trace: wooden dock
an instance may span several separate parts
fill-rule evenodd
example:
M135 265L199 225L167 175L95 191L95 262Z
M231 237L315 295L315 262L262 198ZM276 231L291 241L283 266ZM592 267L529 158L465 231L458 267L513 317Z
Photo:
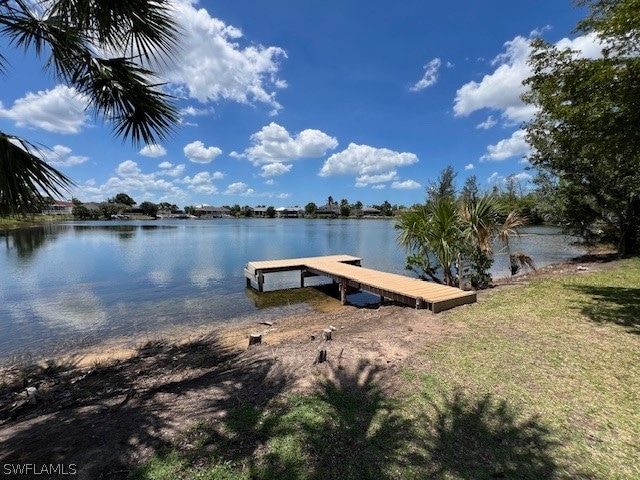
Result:
M360 289L404 304L414 306L419 309L426 308L435 313L461 305L476 302L476 292L463 290L397 274L379 271L362 267L360 258L347 255L328 256L249 262L244 269L247 287L252 287L252 282L256 283L259 291L263 291L265 274L274 272L293 271L300 270L300 288L304 287L304 278L312 276L325 276L340 284L341 300L344 305L347 301L347 291L349 287Z

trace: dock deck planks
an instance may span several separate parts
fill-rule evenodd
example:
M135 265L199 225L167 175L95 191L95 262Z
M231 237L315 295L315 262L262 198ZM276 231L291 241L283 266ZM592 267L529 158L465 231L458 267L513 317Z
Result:
M258 290L263 291L264 275L268 273L299 270L301 274L301 286L304 286L304 277L316 275L329 277L340 284L342 302L346 304L346 293L347 287L353 287L373 293L409 305L414 305L418 308L428 308L435 313L461 305L476 302L476 292L463 291L457 288L424 281L418 279L362 267L360 258L347 255L334 255L330 256L299 258L248 262L244 270L248 288L252 281L258 284Z

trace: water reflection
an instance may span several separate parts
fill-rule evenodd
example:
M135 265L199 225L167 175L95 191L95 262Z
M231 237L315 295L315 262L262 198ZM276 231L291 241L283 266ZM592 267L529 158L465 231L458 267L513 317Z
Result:
M19 258L29 258L40 248L44 245L47 240L54 240L56 231L47 225L23 229L7 230L0 233L5 239L5 247L8 252L15 252Z
M80 332L89 333L97 338L159 331L173 325L197 325L231 321L251 315L278 315L279 309L301 308L299 302L311 302L303 291L269 292L257 296L245 288L243 269L247 261L339 254L349 254L362 257L364 266L405 275L405 252L396 245L396 232L391 221L315 220L218 219L209 221L176 222L168 221L140 222L136 221L72 222L4 232L5 248L0 250L0 359L28 344L40 348ZM512 251L521 250L534 257L539 265L572 257L579 253L557 229L531 229L512 245ZM269 274L266 290L298 287L299 273ZM505 276L508 272L508 261L498 254L495 272ZM310 287L327 281L321 277L305 279ZM311 295L319 294L318 301L327 301L326 293L310 288ZM359 296L349 300L359 304Z

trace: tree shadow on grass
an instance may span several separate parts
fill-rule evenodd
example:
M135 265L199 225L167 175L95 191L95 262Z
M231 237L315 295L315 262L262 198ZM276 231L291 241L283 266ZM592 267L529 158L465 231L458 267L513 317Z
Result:
M640 335L640 288L609 287L585 285L571 286L571 288L580 293L591 297L588 301L584 301L579 307L582 313L594 322L603 324L610 323L629 328L627 332Z
M396 402L385 396L377 387L374 380L379 369L362 362L352 374L339 369L331 370L332 381L325 381L318 392L309 396L287 395L276 398L265 407L247 404L230 411L222 421L200 425L186 434L175 446L160 453L156 459L135 473L135 479L164 478L161 472L181 469L182 475L206 478L247 478L261 480L307 479L311 480L353 479L419 478L419 476L401 474L411 470L412 466L425 464L406 447L415 437L412 422L397 413Z
M451 398L437 404L431 403L436 414L427 419L427 428L430 433L425 438L426 449L431 462L428 478L489 479L493 478L534 479L555 478L560 468L551 451L559 445L551 437L551 431L536 418L522 419L504 400L498 401L487 395L480 399L470 398L457 390Z
M127 478L133 466L151 452L162 447L178 432L184 430L196 420L219 416L247 402L265 403L282 391L287 384L287 377L270 372L275 361L264 348L245 353L226 348L213 336L180 346L160 342L140 348L137 355L129 359L82 370L64 367L56 369L56 376L31 374L27 382L35 382L42 394L37 405L17 418L0 420L0 464L73 464L78 472L77 478ZM25 385L15 385L16 391L9 385L1 385L0 400L15 397ZM51 388L43 388L42 378L53 381Z
M416 438L414 426L408 418L402 416L399 411L399 403L383 394L374 381L381 369L361 361L356 369L349 373L341 369L333 369L333 380L324 382L320 392L311 398L297 400L298 404L281 416L272 417L272 439L273 451L266 455L252 478L268 479L285 478L306 478L315 480L336 479L377 479L396 478L403 470L408 476L411 469L422 464L422 460L409 446ZM287 446L287 438L296 439Z

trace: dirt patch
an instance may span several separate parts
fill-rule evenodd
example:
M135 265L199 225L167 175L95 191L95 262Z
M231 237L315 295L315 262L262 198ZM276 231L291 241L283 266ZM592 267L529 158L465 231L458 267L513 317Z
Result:
M377 385L391 395L399 388L403 369L415 362L427 363L429 358L419 353L429 346L464 333L464 326L451 322L446 315L391 305L374 309L343 306L330 302L312 312L276 319L271 325L249 322L223 328L182 331L136 348L126 347L112 343L29 367L6 367L0 371L0 463L15 465L32 464L36 466L64 465L77 471L76 478L124 478L161 446L174 441L197 422L216 422L230 410L246 404L262 406L281 394L313 392L324 380L332 380L338 372L354 375L375 371ZM511 285L528 281L531 277L564 275L610 268L610 259L599 256L554 266L502 283ZM263 332L263 343L248 348L249 333ZM319 349L327 350L327 362L315 363ZM331 329L332 341L323 342L323 329ZM506 287L499 284L493 291Z

